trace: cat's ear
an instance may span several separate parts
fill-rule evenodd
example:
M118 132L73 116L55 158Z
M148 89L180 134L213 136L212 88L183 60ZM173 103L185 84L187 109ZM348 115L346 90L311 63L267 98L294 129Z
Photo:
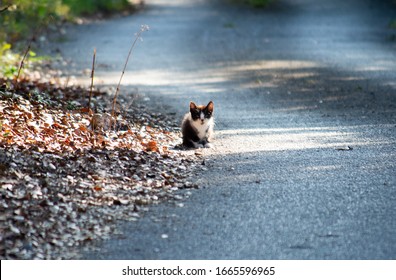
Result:
M191 101L190 104L190 110L195 110L197 107L195 103Z
M214 104L211 100L206 107L208 111L209 111L213 112L214 108Z

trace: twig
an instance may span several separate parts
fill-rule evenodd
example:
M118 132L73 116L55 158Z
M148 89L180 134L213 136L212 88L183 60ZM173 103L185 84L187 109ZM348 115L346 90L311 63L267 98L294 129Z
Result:
M18 73L15 79L16 81L17 83L22 69L24 66L24 62L31 48L31 45L32 39L29 43L27 48L21 61L18 71Z
M115 120L115 108L118 95L120 87L121 82L125 72L129 59L138 39L140 39L142 33L148 30L149 30L149 26L145 25L142 25L140 31L136 34L135 39L132 44L129 51L127 58L125 62L123 70L116 89L113 100L112 105L112 116Z
M92 94L93 92L94 76L95 68L96 52L96 48L94 48L93 58L91 74L91 81L90 92L88 105L88 109L90 109L91 105Z
M24 62L30 50L32 41L33 41L33 37L29 42L28 46L24 54L19 67L17 75L15 78L14 83L15 81L14 88L16 88L21 71L24 66ZM13 91L12 96L13 98L14 96L14 92L16 91Z
M64 88L67 88L69 84L71 78L69 77L71 76L67 76L66 80L64 84Z

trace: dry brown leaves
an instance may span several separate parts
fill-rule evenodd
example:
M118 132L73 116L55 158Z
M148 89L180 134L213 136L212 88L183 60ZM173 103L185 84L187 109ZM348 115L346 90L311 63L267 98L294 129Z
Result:
M175 125L171 126L171 121L165 119L159 114L152 114L139 107L133 108L128 115L116 120L117 129L111 129L99 123L106 122L106 114L94 114L88 110L70 106L71 102L82 104L87 92L79 88L58 88L52 85L28 82L20 84L13 97L4 86L0 91L0 259L61 259L78 258L77 248L90 241L103 239L115 231L115 221L120 219L136 220L149 204L177 196L175 190L198 187L187 180L195 167L195 159L172 149L180 140ZM55 100L54 94L63 97ZM92 124L97 127L94 131Z
M132 125L128 125L126 120L120 119L115 120L108 114L93 114L90 109L84 108L77 110L68 110L63 107L73 105L60 103L56 106L48 107L55 101L50 99L41 91L45 84L39 84L39 94L32 98L31 89L27 87L28 92L24 95L16 95L12 98L3 97L0 101L1 124L0 144L7 145L15 145L27 149L33 148L41 152L70 153L92 149L108 149L112 150L117 148L140 149L144 147L147 151L166 152L167 146L157 146L158 141L165 143L172 137L166 130L155 130L148 126L137 127ZM119 126L124 124L124 130L111 130L113 124Z

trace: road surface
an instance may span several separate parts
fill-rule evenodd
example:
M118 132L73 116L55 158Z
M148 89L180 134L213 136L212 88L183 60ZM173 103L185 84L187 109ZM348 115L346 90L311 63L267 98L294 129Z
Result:
M206 170L197 174L192 180L204 188L182 192L190 197L181 203L166 203L155 206L138 221L121 223L120 230L124 233L98 244L97 250L83 251L83 258L94 259L396 259L396 31L389 28L389 23L396 18L396 8L386 1L356 1L279 0L268 9L258 10L226 1L148 0L146 9L135 15L70 28L67 42L54 44L66 58L72 60L77 72L90 67L93 47L97 48L98 67L96 74L99 83L108 86L116 86L129 46L142 23L151 26L134 51L123 82L123 92L138 92L145 96L147 104L166 113L175 113L180 120L186 111L190 100L205 104L210 100L215 101L216 133L215 148L203 150Z

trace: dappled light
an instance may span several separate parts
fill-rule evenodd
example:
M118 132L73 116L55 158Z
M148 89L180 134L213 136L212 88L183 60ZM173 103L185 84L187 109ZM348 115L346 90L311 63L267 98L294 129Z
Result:
M239 147L237 151L231 147L225 149L227 154L238 153L249 153L271 151L277 151L281 152L288 151L303 151L315 149L333 151L345 149L349 147L358 149L367 146L391 145L396 144L395 140L385 138L381 137L368 139L365 132L373 126L362 125L358 126L318 127L272 128L238 129L223 130L218 132L218 137L222 139L222 143L232 142L234 145ZM383 130L392 131L394 124L382 125Z
M133 1L138 12L106 18L99 14L89 20L77 18L77 25L54 25L54 30L35 35L27 45L23 57L15 56L17 62L0 69L4 75L0 80L0 157L1 230L5 232L0 248L0 257L34 259L73 258L75 247L98 241L100 250L82 252L82 258L147 259L239 259L394 259L396 250L395 228L396 86L396 22L390 1L353 0L349 1L281 0L261 10L248 5L258 1L164 0ZM34 57L42 54L54 57L49 61L45 60L35 69L28 68ZM126 224L124 236L112 237L127 220L136 222ZM11 44L0 44L0 53L9 54ZM46 77L48 83L40 85L34 77ZM188 149L185 134L197 149ZM1 15L17 6L1 8ZM150 207L163 201L160 208ZM214 123L214 140L210 138ZM25 1L30 6L40 3Z
M231 63L231 65L227 65L227 69L232 72L238 73L239 72L251 71L260 70L278 70L283 69L284 71L293 70L301 70L305 69L321 67L318 63L312 61L290 60L264 60L260 61L244 61L237 63Z
M317 69L323 67L316 63L308 61L280 60L268 60L266 61L248 61L236 62L229 64L215 64L209 68L205 69L195 69L189 72L185 72L180 69L144 69L139 71L132 69L125 74L125 79L124 86L147 87L156 87L163 88L163 94L172 94L171 87L176 85L179 87L187 87L195 91L199 91L207 93L222 93L226 84L230 82L234 83L241 88L251 88L278 87L281 80L298 79L313 77L318 76ZM120 72L116 71L104 71L99 69L96 73L96 77L95 81L98 86L114 85L119 78ZM78 76L76 78L79 84L88 84L90 80L86 77ZM169 91L166 87L170 87Z

